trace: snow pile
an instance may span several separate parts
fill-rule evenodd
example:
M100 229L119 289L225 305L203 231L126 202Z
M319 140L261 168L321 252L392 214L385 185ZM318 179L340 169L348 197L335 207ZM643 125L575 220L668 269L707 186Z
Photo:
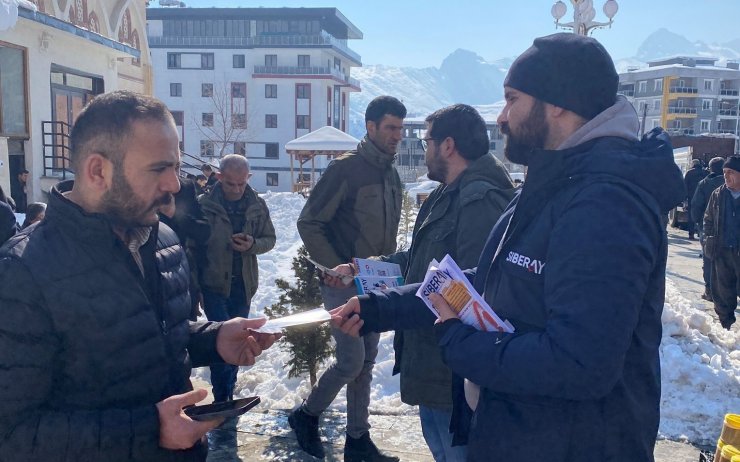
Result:
M725 412L740 412L740 336L736 330L728 333L704 309L702 303L694 305L681 294L672 280L666 280L666 301L663 316L664 333L661 346L662 390L660 435L670 439L684 439L697 443L714 444L719 434ZM264 308L276 302L280 294L273 281L277 278L293 281L292 260L301 244L295 224L305 201L301 195L289 193L269 193L264 195L277 233L277 244L271 252L259 256L260 274L260 287L252 303L252 316L261 316ZM264 353L253 367L240 369L237 384L237 394L242 396L259 395L262 400L262 409L290 409L300 404L310 391L308 378L288 378L285 366L290 355L276 346ZM393 334L382 334L372 383L371 412L379 414L415 414L416 408L401 403L398 376L391 376L393 364ZM346 412L345 392L341 392L329 409ZM193 374L208 379L208 368L195 369Z

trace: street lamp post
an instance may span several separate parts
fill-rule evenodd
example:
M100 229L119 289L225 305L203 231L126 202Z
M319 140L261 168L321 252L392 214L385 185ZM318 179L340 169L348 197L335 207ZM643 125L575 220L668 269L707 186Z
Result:
M618 5L616 0L608 0L604 3L603 8L604 13L609 20L608 22L600 22L594 21L596 14L593 4L593 0L569 0L574 10L573 16L574 20L568 23L560 23L560 19L564 16L567 11L567 7L562 0L557 0L551 9L551 13L555 21L556 26L565 29L571 29L574 33L585 36L589 35L594 29L601 28L610 27L618 10Z

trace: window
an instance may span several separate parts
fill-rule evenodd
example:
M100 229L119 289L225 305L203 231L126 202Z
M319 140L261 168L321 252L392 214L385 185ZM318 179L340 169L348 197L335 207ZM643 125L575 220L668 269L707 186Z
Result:
M710 120L701 120L701 125L700 123L701 128L700 128L702 132L706 132L710 131Z
M214 54L212 53L202 53L201 56L201 69L214 69Z
M656 110L660 110L661 106L661 100L659 99L657 99L653 101L653 109Z
M241 54L235 54L237 55L233 55L233 68L245 68L245 55Z
M266 114L265 117L265 128L277 128L277 114Z
M703 99L702 102L702 110L705 111L711 111L712 109L712 100L708 99Z
M299 99L310 99L310 84L296 84L296 97Z
M663 79L655 79L654 82L654 91L659 92L663 90Z
M212 157L214 154L214 144L212 141L208 140L201 140L200 143L200 153L201 157Z
M310 67L310 55L298 55L298 67L300 67L305 68Z
M647 81L640 81L639 83L638 92L641 93L645 93L647 90Z
M265 158L273 159L277 159L279 156L279 144L277 143L266 143L265 146Z
M647 102L645 101L640 101L639 103L638 110L638 114L643 114L645 111L647 107Z
M246 83L242 83L236 82L238 83L231 83L231 96L234 98L246 98Z
M170 96L173 97L182 97L182 84L180 83L170 83Z
M713 90L713 84L714 80L712 79L705 79L704 82L704 90L711 91Z
M278 173L266 173L266 186L279 186L279 178Z
M167 53L167 65L169 69L176 69L181 68L181 54L179 53Z
M10 45L0 44L0 133L25 135L29 132L26 122L26 115L29 111L28 107L26 80L26 50Z
M266 84L265 87L265 98L277 98L277 84Z
M232 115L232 127L235 128L246 128L247 124L247 121L246 114L238 114L238 113Z
M202 126L207 127L213 127L214 117L213 113L202 113Z
M202 89L201 94L202 92L202 97L212 97L213 95L213 84L211 83L203 83L202 85Z
M265 66L268 67L276 67L277 65L277 55L273 54L268 54L270 55L265 55Z
M241 141L238 141L234 142L234 154L238 154L244 156L246 156L246 142Z
M297 115L296 118L296 128L299 129L310 129L310 123L309 116L307 115Z
M652 122L652 127L653 129L659 127L660 121L659 119L653 119Z
M184 115L184 111L171 111L174 121L176 126L183 126Z

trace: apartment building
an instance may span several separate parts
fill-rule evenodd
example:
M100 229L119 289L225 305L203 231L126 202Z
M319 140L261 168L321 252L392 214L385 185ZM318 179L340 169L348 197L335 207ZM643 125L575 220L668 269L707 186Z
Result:
M360 91L360 84L350 76L352 66L361 66L361 57L347 46L348 39L362 39L362 32L335 8L149 8L147 12L147 32L154 72L154 94L169 106L175 117L181 139L185 170L193 172L203 161L217 165L220 157L233 153L245 155L249 159L252 173L250 184L259 191L290 191L296 181L311 182L311 178L291 178L289 157L285 151L285 143L324 126L331 126L346 132L348 128L349 97L352 92ZM319 157L315 175L325 170L328 159Z
M642 134L656 127L661 126L672 135L724 134L733 137L739 135L740 121L738 106L740 99L740 65L736 62L728 62L725 67L716 66L717 58L678 56L649 62L647 68L632 68L620 75L619 92L627 97L634 106L640 118Z
M27 169L30 173L27 184L29 202L43 200L50 187L61 179L72 177L68 160L68 137L70 126L87 101L97 94L118 89L129 89L140 93L151 94L151 72L145 36L145 0L30 0L19 4L18 16L13 27L0 31L0 183L6 191L16 192L18 172Z

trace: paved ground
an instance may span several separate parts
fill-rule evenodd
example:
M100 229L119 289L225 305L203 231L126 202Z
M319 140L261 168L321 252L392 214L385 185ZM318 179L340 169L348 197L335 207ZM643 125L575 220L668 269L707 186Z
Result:
M211 433L210 438L211 450L208 460L212 462L269 460L274 461L317 461L298 448L295 438L287 423L287 411L272 410L259 413L249 413ZM371 420L373 438L378 446L400 457L403 462L425 462L433 460L423 441L417 416L392 416L372 415ZM667 274L680 288L682 293L692 300L699 300L704 289L699 254L699 242L686 240L686 233L669 229L669 258ZM326 461L341 461L344 438L343 433L344 414L332 413L322 418L322 437L327 454ZM655 462L699 462L699 449L688 444L662 440L657 443L655 451ZM707 312L714 313L710 303L706 302ZM207 387L208 384L199 383L197 387Z

